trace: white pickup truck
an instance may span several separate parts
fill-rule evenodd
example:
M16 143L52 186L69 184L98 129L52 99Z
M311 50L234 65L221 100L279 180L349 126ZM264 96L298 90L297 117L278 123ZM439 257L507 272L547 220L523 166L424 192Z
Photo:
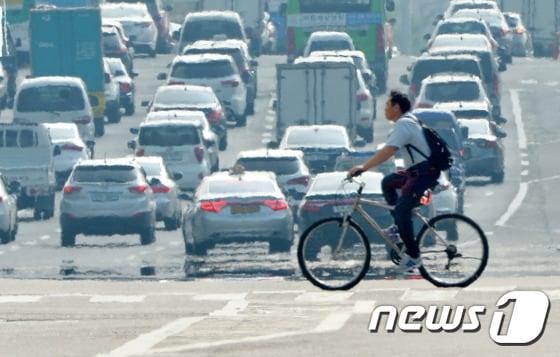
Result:
M358 86L356 69L354 65L343 60L338 63L332 61L326 62L319 58L315 59L311 57L300 63L277 65L277 95L276 110L277 114L276 133L277 141L281 139L287 127L294 125L307 125L328 124L341 125L346 127L351 140L355 139L357 135L357 122L356 118L357 104L356 94Z
M53 157L60 154L60 148L52 145L47 128L41 124L0 124L0 170L11 186L15 182L19 185L18 204L18 209L29 208L34 208L34 218L38 220L42 218L47 219L54 215L55 201L55 173L53 163Z

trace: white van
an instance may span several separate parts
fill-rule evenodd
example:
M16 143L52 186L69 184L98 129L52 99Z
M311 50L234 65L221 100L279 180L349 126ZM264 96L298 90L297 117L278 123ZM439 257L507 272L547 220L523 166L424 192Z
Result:
M81 137L88 146L93 145L94 139L94 131L93 112L89 100L85 84L81 79L73 77L63 77L49 76L23 80L16 94L14 108L14 123L73 123L77 124Z

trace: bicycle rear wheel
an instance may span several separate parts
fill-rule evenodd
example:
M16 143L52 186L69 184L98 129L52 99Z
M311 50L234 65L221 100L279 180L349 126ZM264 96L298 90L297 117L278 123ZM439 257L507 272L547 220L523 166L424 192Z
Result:
M428 225L424 225L417 237L423 266L419 269L423 277L438 287L466 287L478 279L487 265L489 250L487 239L481 228L473 221L467 217L455 214L437 216L431 220Z
M345 229L342 218L330 218L316 223L311 226L302 234L298 246L298 261L303 274L313 285L325 290L347 290L358 284L368 271L371 257L371 252L369 242L361 228L350 219Z

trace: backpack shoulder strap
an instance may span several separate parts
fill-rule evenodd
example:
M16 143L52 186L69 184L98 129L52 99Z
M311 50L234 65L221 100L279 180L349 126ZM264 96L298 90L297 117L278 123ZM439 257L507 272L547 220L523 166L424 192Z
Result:
M429 156L428 156L415 146L411 144L410 144L405 145L405 146L413 162L415 161L413 156L411 150L412 149L418 153L423 157L426 159L429 159ZM409 118L419 123L420 126L422 130L423 135L425 136L424 129L425 127L423 122L418 118L409 112L404 115L404 117Z

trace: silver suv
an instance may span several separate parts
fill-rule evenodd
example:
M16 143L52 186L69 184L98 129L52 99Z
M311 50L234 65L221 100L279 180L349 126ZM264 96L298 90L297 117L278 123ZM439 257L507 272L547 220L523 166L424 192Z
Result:
M156 202L144 171L139 164L129 159L107 159L105 160L90 160L82 161L75 166L64 188L60 208L61 243L62 247L75 246L76 234L94 235L139 234L142 246L155 242Z

